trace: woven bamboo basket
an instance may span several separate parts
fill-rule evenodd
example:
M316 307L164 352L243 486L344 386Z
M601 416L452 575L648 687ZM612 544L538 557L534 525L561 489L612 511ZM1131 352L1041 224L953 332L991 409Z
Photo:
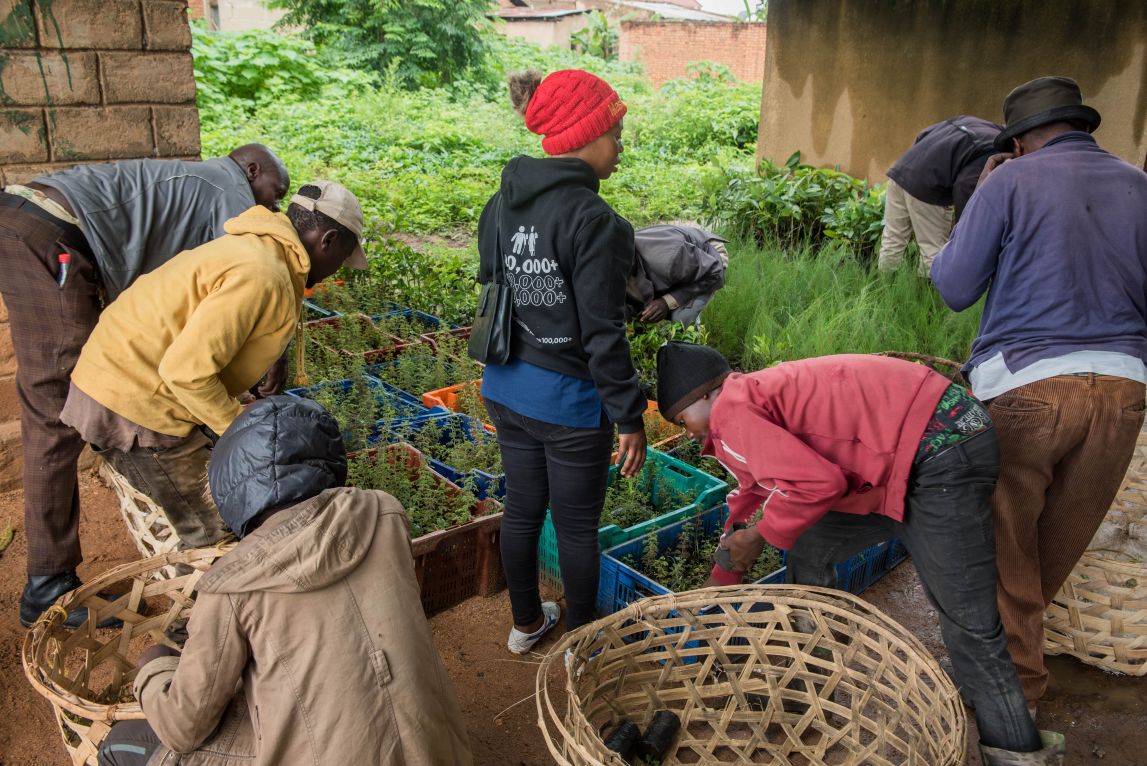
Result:
M54 716L73 764L96 766L98 747L114 722L145 717L131 693L136 672L135 661L145 648L158 643L175 646L165 632L178 621L186 619L194 602L194 587L212 562L233 546L216 548L175 551L111 569L62 598L26 633L22 653L24 672L31 685L52 704ZM81 606L88 608L87 621L74 631L61 625L71 610ZM97 624L113 616L123 621L121 629L98 629ZM158 572L177 569L182 574L157 580ZM116 594L110 602L100 594Z
M119 509L134 543L144 558L160 555L175 550L179 543L179 539L161 507L150 498L134 488L125 477L104 460L99 460L99 475L106 485L114 491L119 503Z
M1104 521L1094 537L1088 550L1081 558L1045 612L1045 654L1068 654L1086 663L1111 671L1138 676L1147 676L1147 555L1147 463L1147 431L1142 431L1124 481Z
M538 719L551 754L562 766L623 766L624 761L604 747L603 736L626 718L644 729L658 710L670 709L681 719L681 732L661 766L691 763L894 766L953 766L964 762L967 720L956 689L919 641L873 607L847 593L822 588L770 585L709 589L649 598L567 635L543 661L536 678Z

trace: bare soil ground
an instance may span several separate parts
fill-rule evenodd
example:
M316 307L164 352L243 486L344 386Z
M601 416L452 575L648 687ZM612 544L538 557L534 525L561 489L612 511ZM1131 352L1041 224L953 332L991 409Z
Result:
M515 658L504 649L509 610L505 593L489 599L475 598L431 619L435 640L452 677L466 718L477 763L481 766L536 766L553 763L537 728L533 694L537 658ZM1068 658L1049 658L1053 682L1040 711L1040 727L1061 731L1068 737L1068 764L1099 763L1126 765L1147 763L1147 680L1109 675ZM19 593L23 585L25 553L21 492L0 495L0 529L10 525L16 529L16 540L0 557L0 666L6 674L0 688L0 766L67 766L68 762L48 704L34 693L23 677L19 654L24 632L17 619ZM113 494L91 476L84 476L82 483L83 518L81 534L87 557L79 572L86 579L111 567L138 558L119 515ZM906 563L864 594L865 598L913 631L936 657L945 656L937 624L911 563ZM979 764L979 757L969 745L969 764ZM974 724L968 741L975 742Z

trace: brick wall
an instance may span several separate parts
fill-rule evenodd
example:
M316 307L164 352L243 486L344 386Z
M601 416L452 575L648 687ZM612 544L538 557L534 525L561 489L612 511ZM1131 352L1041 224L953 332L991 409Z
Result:
M17 183L80 163L148 157L199 158L200 145L186 0L0 0L0 184ZM0 492L19 487L21 463L14 378L16 367L5 309L0 302Z
M685 77L687 64L699 61L714 61L728 66L738 80L760 83L764 73L766 25L762 23L729 22L636 21L622 21L619 39L619 56L623 61L636 60L642 63L650 80L658 86L668 80Z

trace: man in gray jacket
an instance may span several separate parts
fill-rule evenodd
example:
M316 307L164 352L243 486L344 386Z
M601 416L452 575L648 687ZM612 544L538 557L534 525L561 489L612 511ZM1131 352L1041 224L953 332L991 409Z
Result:
M462 715L421 607L406 515L401 504L387 493L344 487L348 465L338 423L314 401L284 396L254 402L227 430L215 448L209 468L210 489L222 517L241 540L203 575L187 627L188 637L181 654L160 646L144 651L133 689L147 720L118 723L100 745L100 766L135 766L177 762L186 766L333 764L385 766L470 766L472 759Z
M20 621L29 626L58 596L80 585L74 569L82 559L78 533L79 507L77 460L84 444L78 433L59 421L72 369L105 304L113 300L140 275L152 271L183 250L191 249L222 235L224 222L257 204L276 210L290 183L282 161L263 145L242 145L228 156L200 162L147 159L76 167L0 191L0 290L7 308L18 369L16 379L21 418L28 581L21 598ZM267 380L272 389L282 381Z
M690 224L667 223L647 227L635 232L636 255L627 284L627 303L630 314L645 322L654 322L669 319L687 324L695 322L716 291L723 287L728 260L723 238Z

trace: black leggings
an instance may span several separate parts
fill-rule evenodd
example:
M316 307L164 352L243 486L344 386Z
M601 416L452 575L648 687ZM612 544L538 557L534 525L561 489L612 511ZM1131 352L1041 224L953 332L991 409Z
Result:
M609 423L593 429L560 426L526 417L501 404L487 400L486 405L496 429L508 485L501 534L501 549L515 625L533 624L542 614L538 583L538 544L546 512L550 508L557 537L559 559L567 609L566 630L572 630L594 619L599 573L598 529L607 485L613 429Z

